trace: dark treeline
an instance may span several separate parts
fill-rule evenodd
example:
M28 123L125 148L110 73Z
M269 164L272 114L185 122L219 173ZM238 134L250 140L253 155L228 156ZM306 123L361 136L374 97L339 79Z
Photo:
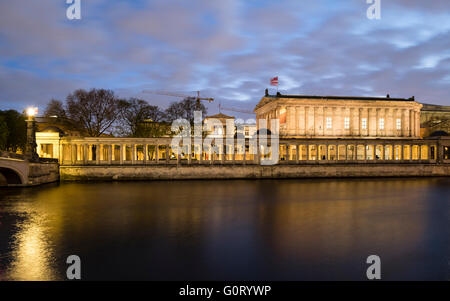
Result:
M184 118L193 123L194 111L199 110L205 115L207 111L205 106L197 101L193 98L186 98L178 102L173 102L165 111L157 106L151 105L146 101L136 98L122 99L116 96L113 91L102 89L92 89L88 91L80 89L68 95L65 102L52 99L47 105L44 116L55 118L55 122L60 124L72 130L78 130L87 136L96 137L104 135L109 135L129 137L156 137L167 134L170 129L171 122L179 118Z
M7 110L3 111L0 111L0 150L7 151L15 152L19 150L23 150L25 146L26 142L26 124L24 115L14 110Z

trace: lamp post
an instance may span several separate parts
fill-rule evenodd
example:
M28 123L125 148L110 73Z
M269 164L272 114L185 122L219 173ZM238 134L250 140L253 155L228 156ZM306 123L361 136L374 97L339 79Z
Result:
M27 160L35 162L39 161L39 157L36 151L37 144L36 143L36 125L35 116L36 116L38 112L38 108L34 107L30 107L26 110L26 114L28 117L26 121L27 125L27 140L25 152L25 156L29 159Z

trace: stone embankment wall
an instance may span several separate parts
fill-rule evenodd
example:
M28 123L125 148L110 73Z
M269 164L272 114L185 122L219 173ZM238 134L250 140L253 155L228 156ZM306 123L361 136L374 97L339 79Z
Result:
M33 186L38 185L55 182L59 181L60 176L59 169L59 163L29 163L28 185L25 186Z
M171 180L194 179L252 179L275 178L322 178L359 177L418 177L441 176L450 176L450 164L327 164L319 164L317 165L278 165L272 166L250 165L234 165L230 166L212 165L192 165L188 166L178 165L170 165L138 166L134 165L116 166L60 166L60 176L62 181L97 180Z

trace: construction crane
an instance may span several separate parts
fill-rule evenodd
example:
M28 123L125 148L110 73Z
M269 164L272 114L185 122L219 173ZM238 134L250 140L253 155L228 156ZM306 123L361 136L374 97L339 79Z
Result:
M197 92L197 96L192 96L179 93L164 91L142 90L144 91L141 92L149 94L164 95L170 96L177 97L192 99L196 100L199 104L201 99L210 102L214 101L214 98L206 97L200 97L200 91L195 91Z
M221 113L221 110L237 112L241 113L250 114L255 114L255 113L249 110L233 108L231 107L223 107L220 102L218 106L219 108L219 113Z
M209 102L213 102L215 98L209 97L200 97L200 91L196 91L197 95L198 96L193 96L187 95L180 93L165 91L155 90L157 91L151 90L142 90L143 93L159 95L164 95L176 97L186 98L198 100L197 101L199 104L200 100L205 100ZM219 101L219 112L221 112L221 110L230 111L248 114L254 114L254 112L250 111L251 110L240 109L229 107L223 107Z

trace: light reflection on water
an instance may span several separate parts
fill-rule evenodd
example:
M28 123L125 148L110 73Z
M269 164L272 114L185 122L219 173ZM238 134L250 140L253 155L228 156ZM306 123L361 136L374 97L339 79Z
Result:
M182 181L63 184L23 190L3 190L0 194L0 280L64 280L67 256L75 254L82 258L82 279L267 280L302 280L365 279L366 257L374 253L382 257L382 279L449 279L449 219L450 179L435 179L318 180L210 181Z

